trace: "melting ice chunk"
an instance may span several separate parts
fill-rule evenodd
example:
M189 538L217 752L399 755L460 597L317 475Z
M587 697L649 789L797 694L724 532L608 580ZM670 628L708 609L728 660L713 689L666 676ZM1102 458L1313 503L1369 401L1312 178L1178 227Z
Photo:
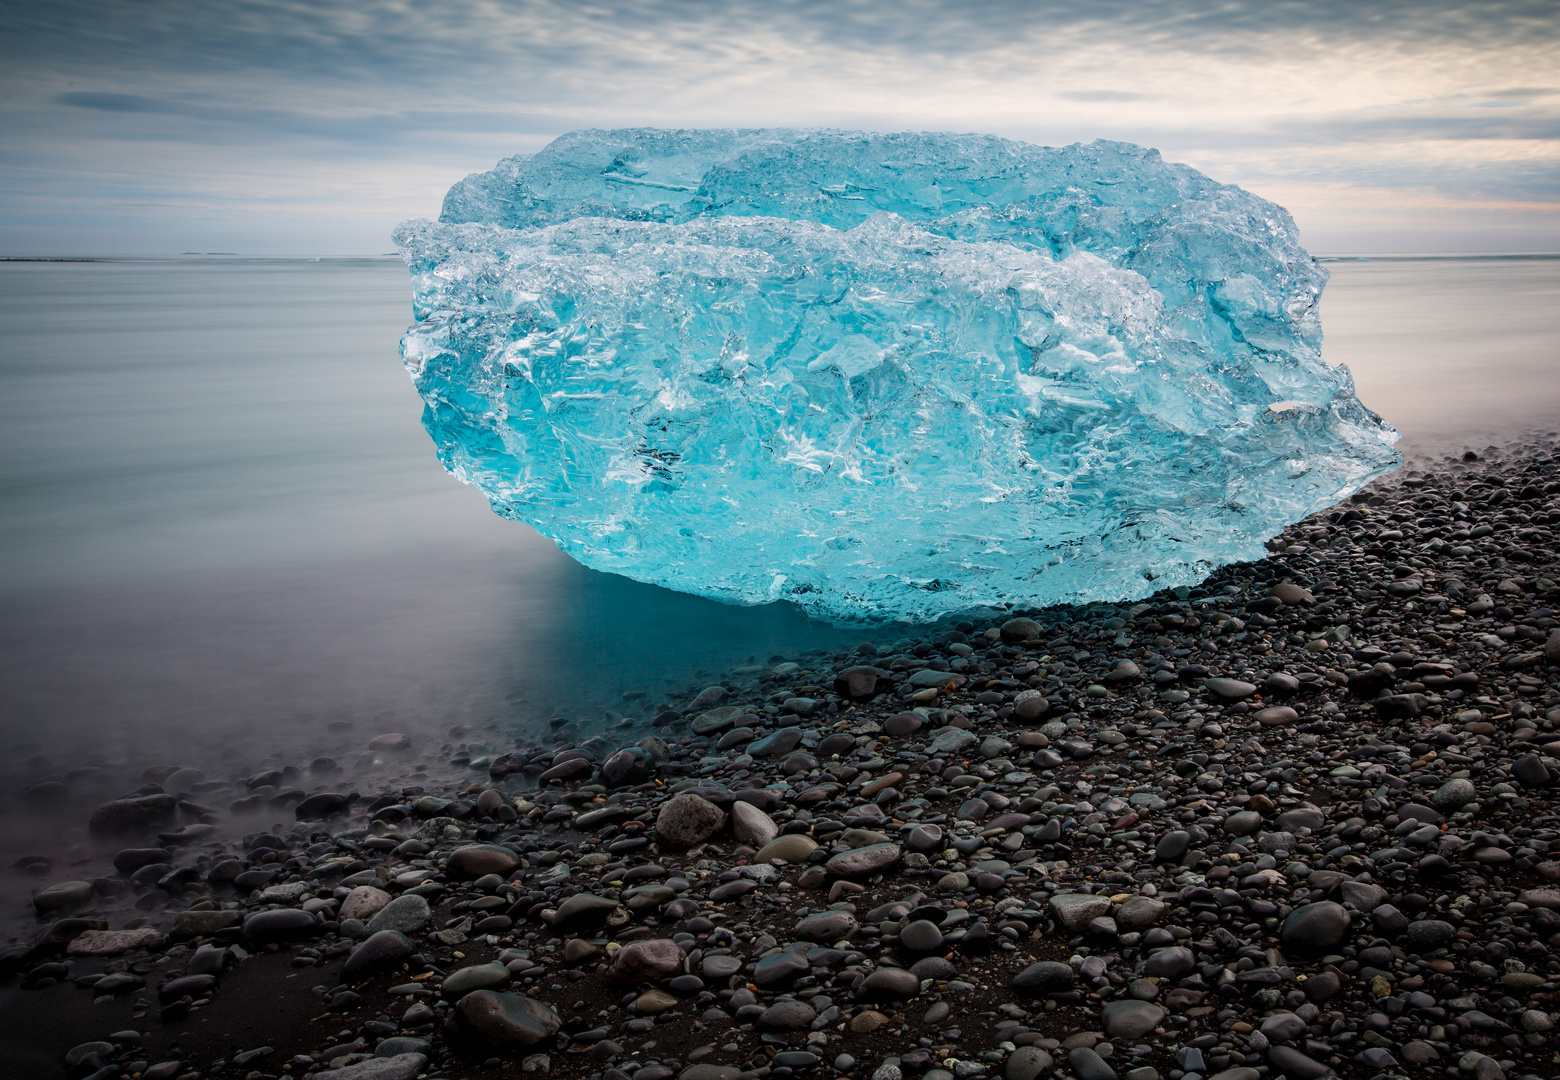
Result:
M1302 247L1284 209L1132 145L1104 142L1048 149L986 136L789 131L580 131L455 185L439 222L408 221L395 234L413 275L415 322L401 344L442 462L457 477L482 488L497 513L526 522L587 566L739 604L788 599L829 620L929 619L964 610L1136 596L1198 580L1222 563L1260 556L1264 539L1396 466L1395 432L1358 401L1348 372L1322 362L1317 304L1328 274Z

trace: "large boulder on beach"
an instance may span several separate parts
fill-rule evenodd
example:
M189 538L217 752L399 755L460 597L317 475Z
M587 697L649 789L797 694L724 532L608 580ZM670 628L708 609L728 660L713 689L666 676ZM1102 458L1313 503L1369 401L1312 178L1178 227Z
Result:
M702 842L720 830L726 821L726 813L712 803L695 794L685 792L675 796L663 804L656 820L656 834L661 843L672 848L688 848Z
M145 830L170 822L174 817L178 803L176 796L165 794L155 794L115 800L98 807L89 818L89 830L96 835L107 835Z

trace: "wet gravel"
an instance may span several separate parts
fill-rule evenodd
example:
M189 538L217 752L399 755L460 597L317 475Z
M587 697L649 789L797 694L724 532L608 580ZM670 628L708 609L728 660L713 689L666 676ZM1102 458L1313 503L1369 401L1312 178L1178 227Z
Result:
M67 778L40 781L26 795L118 848L97 861L39 853L9 868L35 881L36 930L1 956L0 1013L63 1018L8 1034L8 1045L44 1048L37 1075L109 1078L566 1076L607 1080L749 1080L848 1076L873 1080L1167 1080L1419 1076L1493 1080L1560 1073L1554 1030L1560 983L1560 817L1556 817L1560 481L1552 441L1405 470L1284 533L1266 558L1143 602L1017 612L845 652L782 657L731 672L589 739L569 725L510 747L418 747L394 732L363 740L428 779L383 790L348 790L333 762L297 762L253 775L217 777L167 764L146 769L141 787L95 807L75 804ZM74 1042L100 1016L100 1038Z

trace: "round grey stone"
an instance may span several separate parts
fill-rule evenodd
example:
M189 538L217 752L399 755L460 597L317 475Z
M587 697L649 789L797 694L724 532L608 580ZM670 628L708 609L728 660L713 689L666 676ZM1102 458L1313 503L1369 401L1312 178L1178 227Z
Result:
M1431 798L1431 804L1444 813L1454 812L1466 804L1476 800L1477 792L1473 784L1465 778L1457 778L1448 781L1439 787Z
M847 937L854 933L858 925L857 921L849 912L839 911L829 911L805 918L796 925L794 933L799 940L825 944L835 942Z
M920 980L913 974L907 970L895 968L881 968L869 975L863 986L863 997L872 1000L904 1000L915 996L920 991Z
M415 946L406 935L398 931L386 930L371 935L354 949L343 965L342 972L343 979L355 979L366 972L400 963L410 957L415 951Z
M1328 949L1340 945L1347 936L1350 925L1350 914L1342 905L1332 901L1322 901L1297 907L1284 921L1281 932L1284 943L1310 949Z
M1131 999L1125 999L1108 1002L1103 1008L1103 1023L1105 1034L1112 1039L1137 1040L1154 1030L1163 1020L1166 1014L1165 1009L1146 1001Z
M1030 965L1016 976L1013 981L1013 988L1031 993L1042 994L1065 992L1072 989L1076 981L1076 974L1070 965L1054 961L1042 961Z
M1052 1069L1054 1062L1050 1054L1041 1048L1033 1045L1020 1047L1009 1056L1004 1068L1004 1080L1033 1080Z
M688 848L700 843L718 831L725 824L726 814L712 803L692 793L684 792L667 801L658 814L655 827L658 839L669 847Z
M402 895L391 900L368 921L366 928L370 935L381 931L392 930L407 934L415 933L428 925L432 917L431 909L426 899L418 895Z
M944 937L939 928L931 921L923 919L911 922L900 930L899 941L901 947L911 952L931 952L939 948L943 943Z

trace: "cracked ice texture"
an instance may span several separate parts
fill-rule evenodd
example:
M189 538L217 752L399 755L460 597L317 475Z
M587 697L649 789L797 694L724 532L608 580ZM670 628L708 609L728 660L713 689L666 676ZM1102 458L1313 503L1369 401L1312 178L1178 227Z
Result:
M452 187L439 222L408 221L395 234L413 276L415 321L401 344L442 463L458 478L482 488L497 513L528 523L586 566L738 604L787 599L828 620L925 620L972 609L1135 597L1200 579L1220 564L1262 556L1262 541L1396 466L1396 432L1358 401L1348 372L1321 361L1317 305L1328 274L1302 247L1284 209L1133 145L1105 142L1048 149L989 136L772 130L714 131L579 131Z

